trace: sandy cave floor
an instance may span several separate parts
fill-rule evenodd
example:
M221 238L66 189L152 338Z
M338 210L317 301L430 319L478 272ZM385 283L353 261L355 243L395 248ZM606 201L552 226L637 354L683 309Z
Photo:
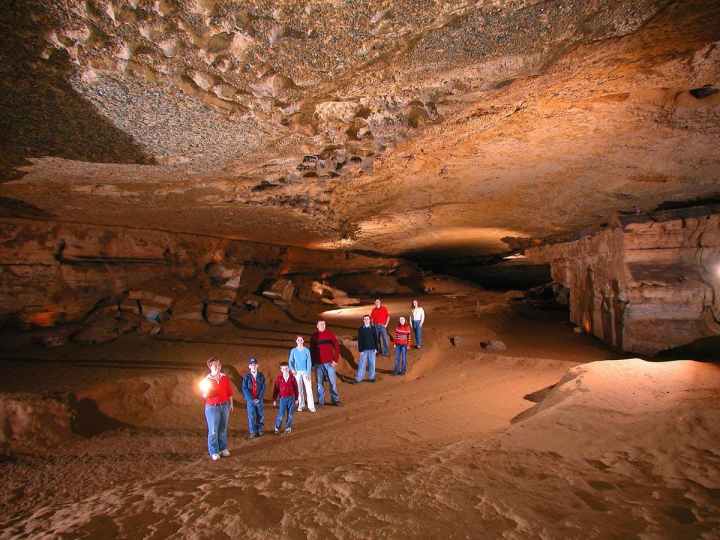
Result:
M238 538L504 537L509 538L717 538L720 527L720 440L718 403L720 379L716 365L656 370L669 395L682 396L664 409L648 405L654 387L652 366L678 366L686 363L594 362L618 357L592 338L575 334L560 314L510 306L507 295L474 291L432 295L421 300L429 313L425 349L410 351L408 376L402 378L390 376L391 359L380 359L378 384L339 384L343 407L297 414L293 435L245 440L246 420L242 403L232 415L230 440L233 456L214 464L207 459L201 403L187 390L202 372L193 368L213 353L244 372L244 359L256 353L266 374L274 375L296 333L308 334L312 326L289 323L254 331L225 326L181 342L128 337L110 345L27 351L24 361L3 361L3 391L68 391L100 401L100 408L122 422L86 426L92 434L49 449L37 448L0 464L3 479L1 537L94 538ZM324 314L340 337L351 337L361 308L347 308ZM550 392L538 407L523 397L557 383L577 364L592 366ZM640 402L619 408L618 381L625 381ZM503 353L479 354L481 340L502 339L509 348ZM392 298L387 301L393 317L407 310L408 298ZM341 378L352 374L352 360L342 361ZM272 424L275 412L266 402L266 429ZM41 372L47 379L43 389L33 383ZM162 387L169 379L174 386L169 395ZM461 336L452 347L448 336ZM511 424L521 414L529 418Z

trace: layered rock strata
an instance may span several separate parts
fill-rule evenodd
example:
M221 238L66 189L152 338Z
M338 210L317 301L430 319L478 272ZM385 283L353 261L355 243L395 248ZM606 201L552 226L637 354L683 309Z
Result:
M0 220L0 323L10 328L33 331L37 340L48 346L62 345L69 337L78 342L93 343L109 341L124 333L136 330L143 334L157 335L168 321L197 321L213 325L225 324L232 316L257 309L260 303L272 301L284 311L304 303L333 303L332 280L346 272L394 281L396 290L403 290L398 278L413 272L413 268L397 259L291 248L216 237L177 234L154 230L90 226L31 220ZM319 289L314 283L327 283Z
M570 319L585 331L623 350L649 354L691 343L704 337L720 335L720 207L712 206L661 212L648 216L628 216L618 219L614 225L596 234L569 242L528 249L525 254L532 260L550 264L553 280L569 289Z

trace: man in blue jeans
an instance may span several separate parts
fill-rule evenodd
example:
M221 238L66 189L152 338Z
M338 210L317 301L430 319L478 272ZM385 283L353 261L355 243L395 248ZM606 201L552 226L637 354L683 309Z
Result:
M332 405L340 406L340 399L337 387L337 380L335 370L340 351L338 340L334 333L326 328L326 322L322 320L317 322L317 331L311 336L310 347L312 359L316 373L317 381L318 406L324 406L324 385L326 378L329 382Z
M247 404L248 428L249 434L248 438L252 439L263 435L264 419L264 406L265 378L263 374L258 371L258 361L252 356L249 360L249 372L244 376L242 386L242 392Z
M286 418L285 434L292 433L293 414L299 395L297 382L294 376L291 376L288 363L283 362L280 367L281 371L280 375L276 378L273 390L273 406L277 407L279 398L279 410L275 422L275 427L274 431L276 435L280 433L283 418Z
M375 328L377 334L378 350L381 355L389 356L389 338L387 328L390 320L390 316L388 310L382 303L380 299L376 299L374 306L370 314L371 321Z
M375 366L376 364L376 355L378 347L377 340L377 334L371 323L370 315L363 315L363 324L358 330L358 349L360 354L358 362L357 374L355 379L357 383L362 382L365 376L366 364L368 369L369 382L375 382L376 378Z

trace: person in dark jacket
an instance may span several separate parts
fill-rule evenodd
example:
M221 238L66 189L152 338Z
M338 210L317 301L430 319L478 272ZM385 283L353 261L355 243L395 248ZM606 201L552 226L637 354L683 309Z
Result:
M279 434L283 418L287 416L285 429L285 433L288 434L292 432L293 414L299 395L297 382L295 377L290 374L288 363L284 362L280 367L281 371L280 375L276 378L273 390L273 406L277 408L277 401L279 397L280 405L275 422L275 434Z
M363 323L358 330L358 349L360 354L355 382L362 382L365 376L366 366L367 364L368 376L369 382L375 382L376 378L376 356L378 348L377 337L377 333L375 329L371 324L370 314L363 316Z
M312 359L316 374L317 380L318 406L324 406L324 382L327 378L330 388L330 392L332 404L336 406L340 406L340 399L337 387L337 379L335 369L340 352L339 343L335 334L331 331L326 329L326 322L322 320L317 322L317 330L311 337L310 346Z
M247 408L249 439L259 437L263 435L264 420L264 407L265 377L258 369L258 361L252 356L249 360L249 372L243 377L242 390L243 395L247 403Z

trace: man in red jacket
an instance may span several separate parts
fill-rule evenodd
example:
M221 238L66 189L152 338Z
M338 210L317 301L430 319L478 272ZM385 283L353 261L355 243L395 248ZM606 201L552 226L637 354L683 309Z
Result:
M340 351L339 344L337 338L333 332L326 329L326 322L320 319L317 323L317 331L311 336L310 347L313 364L316 372L317 382L318 403L319 407L324 405L324 382L327 378L330 387L331 403L336 406L340 406L340 398L337 389L337 379L335 369Z
M382 303L380 299L376 299L374 307L370 312L371 321L376 331L379 348L378 352L382 355L389 356L389 340L387 328L390 321L390 316L388 310Z
M280 375L276 378L273 391L273 406L277 407L277 399L280 398L280 407L275 422L275 434L279 434L283 418L287 415L285 433L288 434L292 432L293 413L299 396L298 386L295 377L290 374L288 362L283 362L280 367L281 371Z

